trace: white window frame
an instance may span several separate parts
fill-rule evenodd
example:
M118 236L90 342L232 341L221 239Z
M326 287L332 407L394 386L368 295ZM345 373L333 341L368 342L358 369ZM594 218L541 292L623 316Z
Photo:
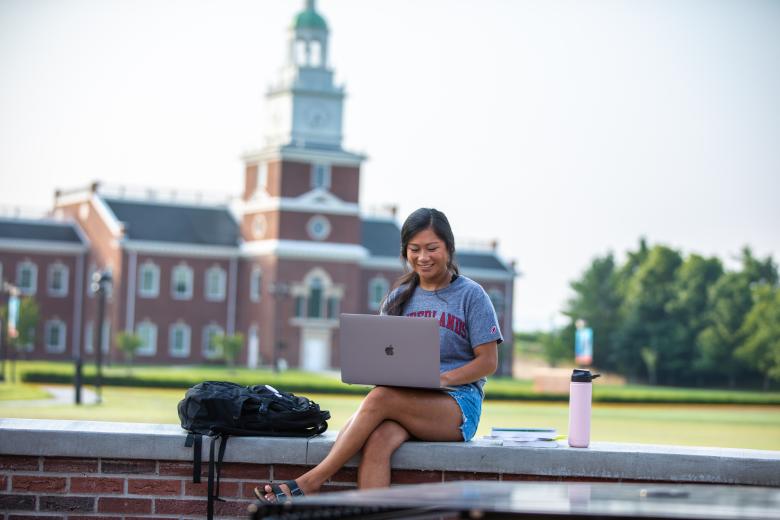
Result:
M186 358L190 356L191 348L191 327L183 322L178 322L173 324L169 328L169 345L168 352L171 357L178 358ZM182 333L182 348L177 350L175 340L177 331Z
M37 291L37 274L38 272L37 265L33 262L29 260L25 260L17 264L16 273L16 285L22 295L30 296L31 295L35 295ZM23 286L21 282L22 278L22 274L25 269L29 270L30 274L30 286Z
M192 299L193 292L194 278L193 268L185 264L179 264L172 269L171 274L171 294L173 299L178 300L188 300ZM178 293L177 288L176 279L179 272L184 273L187 290L185 293Z
M310 184L311 188L329 190L331 186L331 178L332 180L331 167L329 164L319 163L315 163L311 165L310 178Z
M47 292L49 296L56 297L65 297L68 295L69 287L69 267L63 263L58 261L48 266L47 273ZM62 286L58 289L54 288L53 285L54 279L57 272L60 272Z
M216 348L212 349L211 346L211 336L224 335L224 329L217 324L211 323L203 328L202 339L202 354L204 358L211 360L218 359L219 353Z
M59 319L54 319L46 321L44 329L44 339L45 349L47 353L60 354L65 352L67 341L66 337L67 331L67 324L63 321ZM58 338L59 342L55 344L50 343L52 330L56 327L58 330Z
M382 302L389 289L389 281L380 275L369 280L368 289L368 307L372 310L379 310ZM377 294L381 294L381 298L376 299Z
M159 296L160 276L160 270L159 266L150 260L147 260L138 267L138 296L144 298L156 298ZM144 284L145 273L151 273L151 287L145 287Z
M94 344L97 338L95 334L94 321L88 321L85 327L84 338L84 352L87 354L94 354ZM107 354L109 350L110 340L110 322L107 318L103 323L103 336L102 353Z
M152 356L156 355L157 349L157 325L149 320L147 319L136 324L136 334L141 338L142 342L141 346L136 351L136 355L141 356Z
M258 266L253 266L250 276L250 300L254 302L258 302L261 300L262 290L262 269Z
M215 265L206 270L204 277L204 295L206 300L211 301L224 301L226 296L226 288L227 276L226 272L222 267Z

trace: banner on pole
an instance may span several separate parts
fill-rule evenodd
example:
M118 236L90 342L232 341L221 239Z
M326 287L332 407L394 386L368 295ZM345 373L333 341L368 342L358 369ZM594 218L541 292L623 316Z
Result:
M575 334L575 362L579 365L589 365L592 363L593 351L593 330L589 327L583 325L577 327Z
M8 305L8 334L9 338L15 338L18 336L18 332L17 328L19 313L20 301L18 296L12 294L9 298Z

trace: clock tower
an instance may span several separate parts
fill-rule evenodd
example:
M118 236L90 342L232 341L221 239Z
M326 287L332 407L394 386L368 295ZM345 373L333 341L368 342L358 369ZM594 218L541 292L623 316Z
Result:
M339 365L338 351L332 349L337 333L339 312L359 312L362 262L368 257L368 250L362 245L359 203L360 168L365 156L342 149L343 87L335 84L328 53L328 25L316 9L315 0L307 0L290 27L285 63L266 95L269 117L266 123L265 148L243 155L246 164L245 187L240 206L243 266L247 279L256 279L256 300L242 306L240 320L258 330L255 343L260 357L267 360L283 358L294 366L310 370L320 370Z
M304 10L296 16L289 31L286 61L280 72L278 82L269 89L267 96L270 119L266 137L269 145L281 145L292 144L303 147L312 146L340 148L342 139L342 115L344 95L344 87L334 84L333 71L329 66L328 55L328 27L326 21L315 9L314 0L308 0Z

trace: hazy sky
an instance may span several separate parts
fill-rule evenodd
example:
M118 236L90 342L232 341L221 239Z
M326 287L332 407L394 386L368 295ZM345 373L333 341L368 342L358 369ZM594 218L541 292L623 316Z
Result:
M651 242L728 259L748 243L759 255L780 254L780 1L722 0L615 1L421 0L321 0L316 4L331 26L331 63L348 93L345 114L345 147L369 154L360 182L363 207L397 202L403 216L423 205L447 212L458 239L499 240L502 257L517 260L516 328L547 326L569 296L569 286L594 256L613 251L620 257L644 235ZM266 113L264 94L284 61L288 25L304 1L226 0L0 0L0 206L50 207L55 188L78 187L96 181L239 195L243 177L241 153L262 146Z

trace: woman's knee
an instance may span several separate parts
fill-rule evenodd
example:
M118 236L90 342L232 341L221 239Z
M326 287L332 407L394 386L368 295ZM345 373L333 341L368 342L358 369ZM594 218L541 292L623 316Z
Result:
M361 408L364 411L386 411L392 409L402 396L402 391L396 388L379 386L372 389L367 395L362 403Z
M389 457L403 442L409 439L410 435L406 429L395 421L384 421L380 426L373 431L366 442L363 449L363 457L372 459Z

